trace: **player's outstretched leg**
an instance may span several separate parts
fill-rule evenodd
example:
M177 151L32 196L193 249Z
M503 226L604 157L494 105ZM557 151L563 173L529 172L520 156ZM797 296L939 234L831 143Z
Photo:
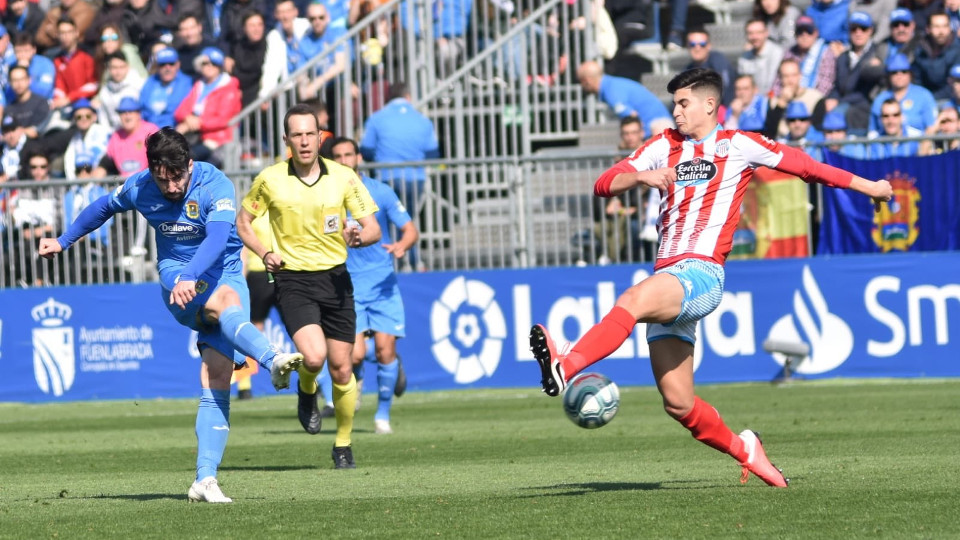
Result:
M550 396L558 396L566 387L566 380L561 356L558 352L552 339L544 326L537 324L532 327L529 336L531 350L541 370L541 383L543 391Z
M302 363L303 357L298 353L280 353L273 348L268 340L249 320L247 315L242 307L238 305L232 305L225 308L219 315L219 320L221 335L237 350L249 357L254 358L257 362L271 373L271 381L277 391L289 387L289 375Z
M788 487L789 479L785 478L781 470L772 464L767 458L758 434L751 430L743 430L738 437L743 441L745 449L748 455L747 459L741 463L742 468L741 483L746 483L751 472L761 479L768 485L776 487Z

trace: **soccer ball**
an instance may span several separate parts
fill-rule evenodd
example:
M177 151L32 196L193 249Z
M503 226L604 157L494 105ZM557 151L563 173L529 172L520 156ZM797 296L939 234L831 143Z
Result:
M584 373L578 375L570 382L563 395L563 405L564 411L569 419L580 427L591 429L602 427L611 421L618 411L620 399L618 386L605 376L598 373Z

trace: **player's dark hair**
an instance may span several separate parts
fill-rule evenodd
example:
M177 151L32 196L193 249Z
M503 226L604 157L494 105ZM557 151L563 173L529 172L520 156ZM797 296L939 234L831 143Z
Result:
M290 129L289 124L289 119L291 116L304 115L308 115L313 117L318 133L320 129L316 116L316 109L310 105L303 103L298 103L286 111L283 121L284 130L284 134L288 134Z
M667 86L668 91L673 94L678 90L685 88L689 88L693 92L706 91L717 97L718 103L722 98L722 89L723 85L721 76L715 70L704 68L695 68L680 73L669 82Z
M389 101L401 97L405 97L409 93L409 89L406 83L402 81L399 81L392 84L389 88L387 99Z
M635 123L642 127L643 123L639 117L630 115L625 117L620 120L620 127L622 128L630 124Z
M348 137L339 136L332 139L330 146L331 149L336 146L347 143L351 144L353 148L354 152L359 154L359 147L356 141Z
M190 158L190 147L184 135L172 127L165 127L150 135L146 140L146 151L149 169L153 172L162 170L174 174L183 174L188 170Z

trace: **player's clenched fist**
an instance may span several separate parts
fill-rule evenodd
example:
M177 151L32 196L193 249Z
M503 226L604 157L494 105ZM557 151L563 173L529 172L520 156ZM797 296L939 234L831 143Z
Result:
M676 181L677 177L676 170L671 167L666 167L664 168L647 171L642 183L652 188L664 190Z
M39 245L39 255L50 260L58 253L62 252L62 247L57 239L53 238L41 238Z
M874 202L876 211L880 211L882 201L883 202L887 202L893 199L893 191L890 182L886 180L879 180L873 183L873 192L871 196Z

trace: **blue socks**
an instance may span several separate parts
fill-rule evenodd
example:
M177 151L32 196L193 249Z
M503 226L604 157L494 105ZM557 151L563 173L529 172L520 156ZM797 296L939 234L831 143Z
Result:
M378 405L375 417L376 420L390 420L390 412L399 370L399 364L395 358L390 364L378 364L377 374L378 390Z
M196 480L200 480L209 476L215 477L226 446L229 430L230 390L222 390L202 389L197 415L195 429L198 442L197 461L197 473Z
M248 317L240 306L230 306L220 314L219 322L222 336L240 352L246 356L253 358L259 364L268 370L271 366L271 361L275 353L268 339L250 322Z

